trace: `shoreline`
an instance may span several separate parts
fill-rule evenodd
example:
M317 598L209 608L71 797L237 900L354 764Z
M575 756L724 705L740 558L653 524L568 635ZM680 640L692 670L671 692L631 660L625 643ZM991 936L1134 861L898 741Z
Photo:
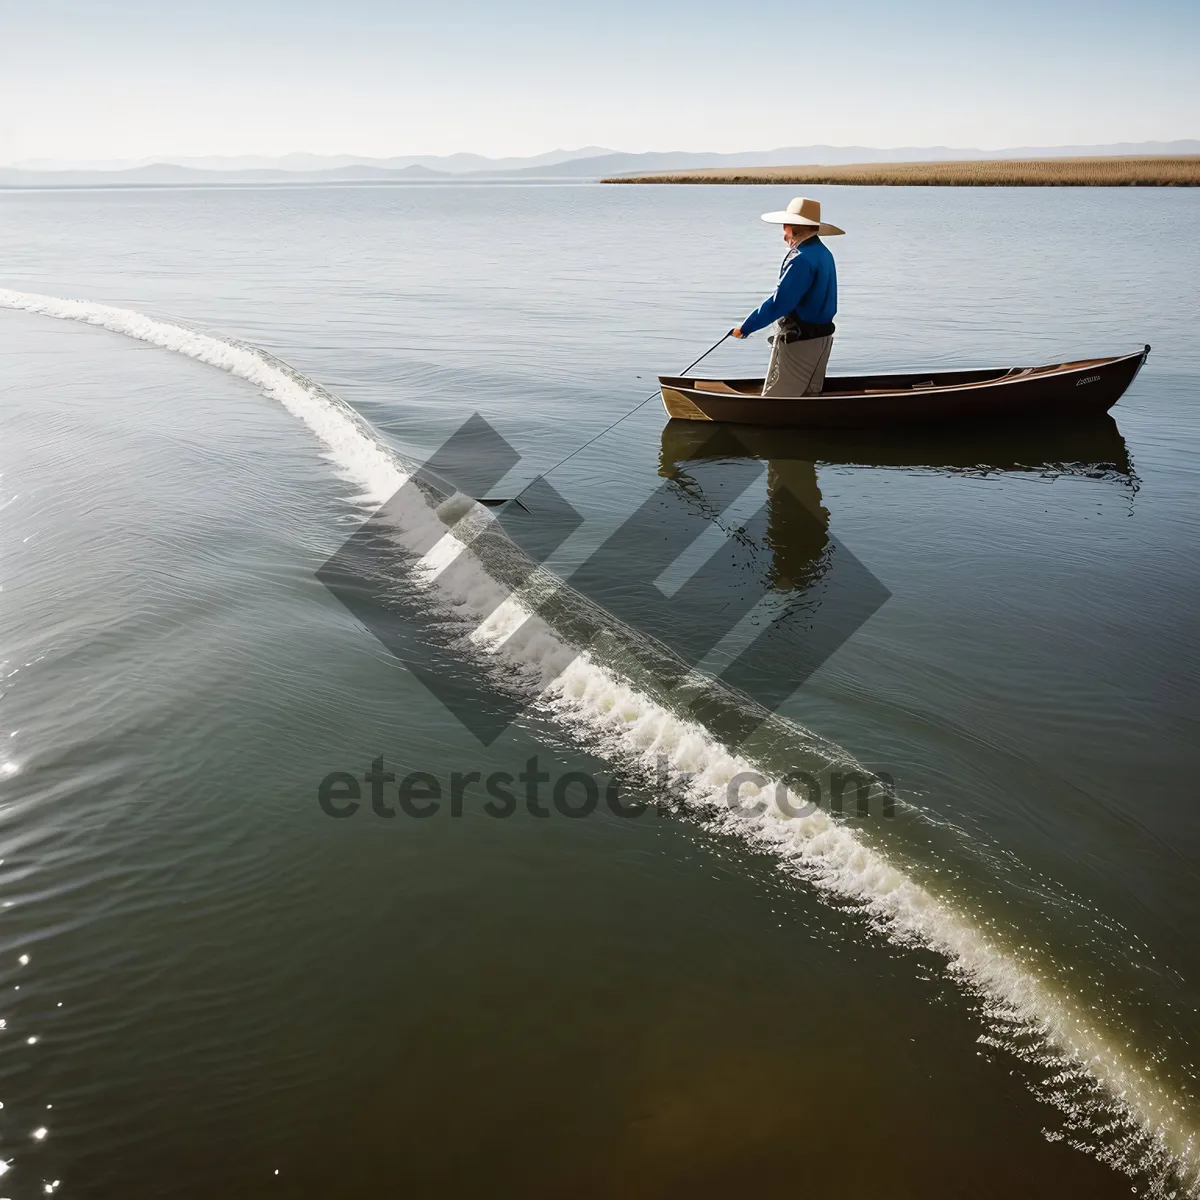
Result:
M967 160L936 162L874 163L837 166L803 165L783 167L700 169L602 178L601 184L719 184L734 185L807 184L866 186L986 186L1009 187L1044 186L1150 186L1157 187L1200 186L1200 156L1135 156L1021 160Z

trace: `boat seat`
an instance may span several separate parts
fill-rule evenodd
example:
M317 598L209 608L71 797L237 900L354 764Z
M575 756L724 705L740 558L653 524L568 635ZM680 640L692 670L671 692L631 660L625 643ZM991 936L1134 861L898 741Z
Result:
M692 385L695 390L714 393L743 396L747 394L736 389L723 382L719 381L695 380Z

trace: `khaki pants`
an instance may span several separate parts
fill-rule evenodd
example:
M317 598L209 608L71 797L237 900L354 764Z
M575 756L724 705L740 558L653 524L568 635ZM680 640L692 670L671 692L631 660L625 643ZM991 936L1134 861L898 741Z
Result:
M832 345L833 335L804 340L786 342L776 333L762 395L766 397L783 398L797 397L821 392L824 383L826 367Z

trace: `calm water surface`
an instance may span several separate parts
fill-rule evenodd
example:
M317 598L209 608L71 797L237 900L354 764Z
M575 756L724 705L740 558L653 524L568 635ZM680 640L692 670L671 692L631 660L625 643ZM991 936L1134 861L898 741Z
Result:
M6 1196L623 1195L1117 1196L1187 1186L1189 1132L1200 1129L1200 819L1197 815L1200 381L1200 200L1191 190L823 189L843 297L831 371L1036 363L1155 347L1113 416L1064 429L858 438L760 433L709 445L649 404L550 478L584 521L551 562L567 574L657 488L678 511L736 501L745 553L705 582L714 611L751 589L778 623L742 626L705 661L719 670L752 645L740 682L783 698L765 757L787 764L812 732L897 783L896 814L847 819L901 880L883 907L925 890L954 918L935 934L996 948L991 975L962 978L922 939L690 812L490 817L473 791L459 816L330 819L317 804L318 783L332 771L456 772L586 771L648 802L663 798L621 749L543 703L484 747L314 577L369 511L328 443L248 381L99 327L0 308L3 700L0 704L0 1188ZM402 462L422 460L477 411L523 456L496 493L516 490L638 402L659 372L680 369L762 298L783 248L756 215L790 197L786 188L414 187L2 193L0 287L123 306L260 345L348 402ZM794 691L806 635L850 602L856 562L886 589L887 600ZM715 353L711 374L755 374L768 352L760 338ZM1106 1090L1081 1049L1097 1039L1126 1073ZM651 545L628 549L628 580L658 576ZM682 633L634 611L633 623L669 646ZM1054 1019L1091 1032L1074 1040L1042 1036Z

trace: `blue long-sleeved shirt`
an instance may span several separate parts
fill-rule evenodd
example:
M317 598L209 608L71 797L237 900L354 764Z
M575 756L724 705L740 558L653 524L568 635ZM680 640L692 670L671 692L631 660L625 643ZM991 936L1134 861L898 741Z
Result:
M746 336L791 313L802 322L820 324L831 322L837 310L837 288L835 263L832 254L816 235L807 239L789 251L781 266L779 282L774 293L741 323L741 330Z

